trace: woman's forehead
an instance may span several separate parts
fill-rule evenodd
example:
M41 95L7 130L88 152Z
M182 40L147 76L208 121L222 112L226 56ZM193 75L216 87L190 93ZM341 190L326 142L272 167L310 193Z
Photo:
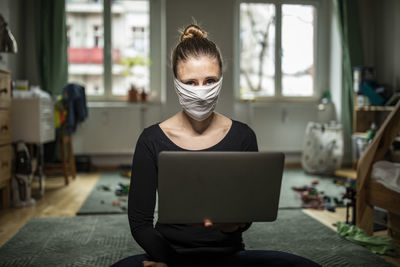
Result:
M219 77L220 73L220 69L219 64L217 59L212 57L206 56L201 56L199 57L190 57L184 61L180 61L177 66L177 74L181 79L190 78L210 76L215 76Z

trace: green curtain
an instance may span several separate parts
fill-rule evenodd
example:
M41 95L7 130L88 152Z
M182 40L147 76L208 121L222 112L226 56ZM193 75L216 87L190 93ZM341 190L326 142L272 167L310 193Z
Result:
M36 43L36 47L38 59L38 66L42 89L54 96L60 94L63 88L66 84L68 80L68 60L67 47L66 24L65 0L35 0Z
M344 162L351 162L351 139L353 119L353 103L354 99L353 78L353 67L363 65L363 54L360 24L357 1L353 0L336 0L336 10L338 15L339 29L341 38L342 50L342 96L341 111L342 109L341 119L343 127L344 141Z

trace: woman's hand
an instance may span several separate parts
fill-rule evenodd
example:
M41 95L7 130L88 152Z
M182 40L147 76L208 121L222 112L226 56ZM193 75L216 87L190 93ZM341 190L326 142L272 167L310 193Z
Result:
M223 232L232 232L236 231L240 228L244 228L246 225L246 223L227 223L213 224L210 219L205 219L204 222L204 227L212 227Z
M142 264L143 262L143 267L168 267L166 263L161 262L147 261L143 261Z

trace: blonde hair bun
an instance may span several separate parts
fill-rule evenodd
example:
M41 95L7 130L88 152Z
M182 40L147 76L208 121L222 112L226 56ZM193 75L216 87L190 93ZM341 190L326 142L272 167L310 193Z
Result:
M195 25L190 25L186 27L181 36L181 41L185 41L184 40L197 37L198 38L205 38L207 37L207 33L199 27Z
M218 61L220 72L222 74L223 65L222 58L221 54L216 44L207 38L207 33L198 26L196 22L193 22L192 24L184 28L184 30L181 30L180 42L178 42L176 46L173 50L171 56L172 69L176 79L178 77L177 72L178 64L187 60L192 57L208 56L208 57L217 59Z

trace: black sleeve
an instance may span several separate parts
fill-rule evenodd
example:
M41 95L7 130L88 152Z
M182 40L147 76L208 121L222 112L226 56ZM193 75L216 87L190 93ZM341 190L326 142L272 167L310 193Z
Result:
M257 140L255 133L249 126L248 128L248 134L245 140L244 145L244 151L258 151L258 147ZM245 227L239 229L240 232L243 232L250 228L252 222L248 222L250 223L246 223Z
M243 146L243 151L258 151L258 147L257 140L255 133L251 128L247 126L247 132Z
M150 144L147 139L144 131L139 138L136 147L133 159L131 180L130 187L128 205L128 215L131 232L133 237L140 246L144 249L151 259L157 262L163 262L168 263L175 252L173 249L157 230L153 227L154 212L156 197L157 177L156 160L156 156L152 150Z

